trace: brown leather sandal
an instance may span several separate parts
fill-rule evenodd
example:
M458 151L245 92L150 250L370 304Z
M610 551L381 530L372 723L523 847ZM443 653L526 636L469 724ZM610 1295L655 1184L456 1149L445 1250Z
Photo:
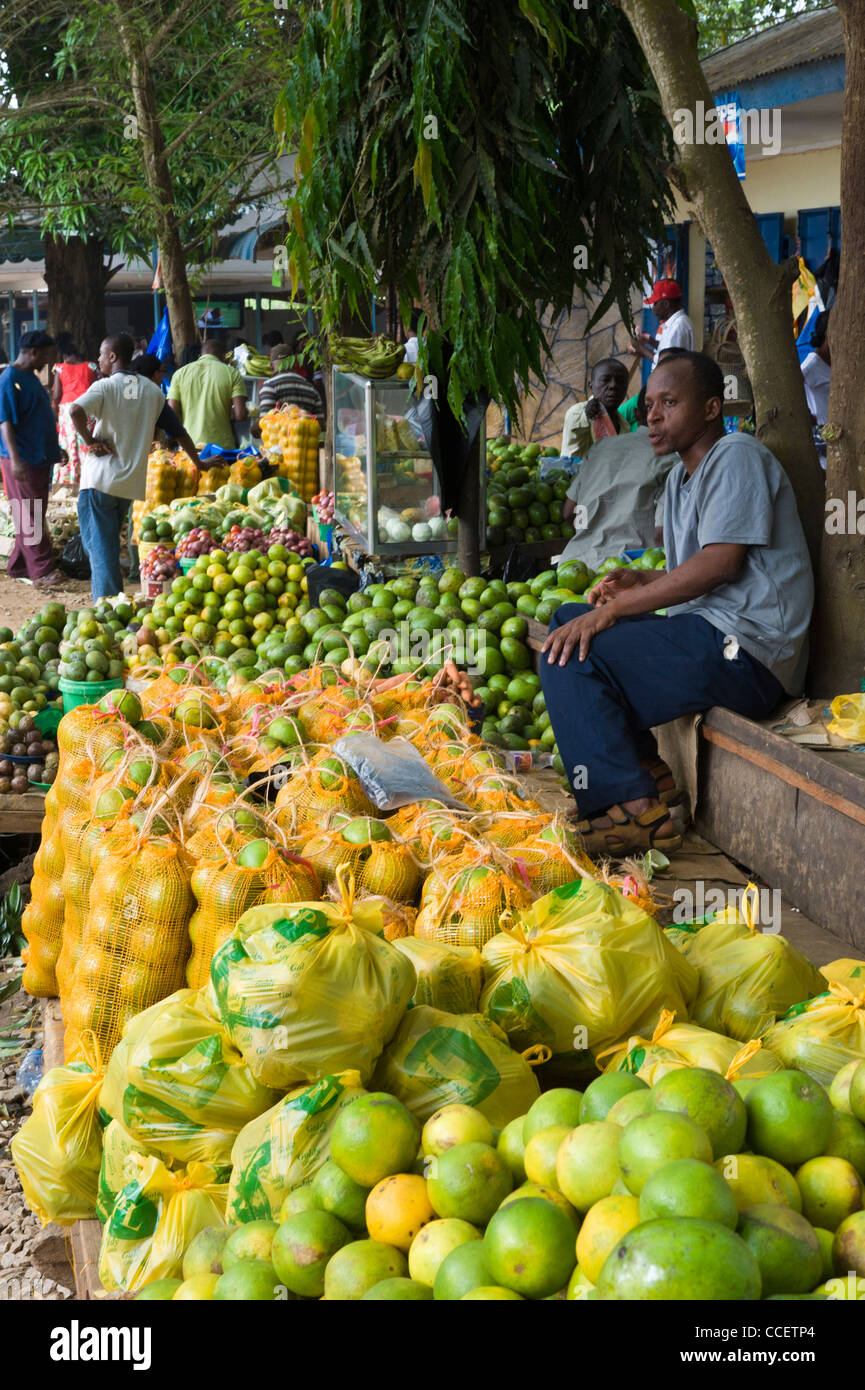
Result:
M663 790L658 787L656 795L664 805L670 807L681 804L684 798L683 792L675 786L673 774L668 765L664 761L660 760L654 763L647 761L641 761L641 767L649 772L657 784L665 778L669 778L674 785L670 788Z
M637 852L655 849L665 854L677 851L682 845L682 835L658 837L659 827L669 819L668 808L664 803L638 815L626 812L620 804L614 804L606 813L614 823L608 827L595 827L587 820L579 821L575 828L582 838L583 847L588 854L604 854L620 857Z

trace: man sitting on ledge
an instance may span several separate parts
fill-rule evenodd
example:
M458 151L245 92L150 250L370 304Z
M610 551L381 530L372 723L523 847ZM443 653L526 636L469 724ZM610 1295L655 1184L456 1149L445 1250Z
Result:
M813 573L792 487L777 458L753 436L723 432L723 376L716 362L700 353L685 352L665 360L650 375L646 392L649 438L657 456L677 452L681 460L666 477L663 525L667 571L613 570L588 592L588 604L563 605L554 615L540 662L542 685L560 753L583 818L578 825L588 852L619 855L653 847L666 852L680 847L664 798L672 778L657 756L651 728L718 704L751 719L766 718L784 694L801 694L807 662L807 636L813 602Z

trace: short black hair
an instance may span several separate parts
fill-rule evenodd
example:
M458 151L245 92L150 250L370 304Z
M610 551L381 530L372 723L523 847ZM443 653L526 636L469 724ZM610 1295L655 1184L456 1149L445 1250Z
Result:
M35 350L51 348L55 346L55 339L44 331L36 329L24 333L19 342L19 347L24 350Z
M646 393L646 387L644 383L638 395L635 408L635 417L639 425L643 426L647 426Z
M148 353L141 353L135 360L135 368L137 373L150 379L159 371L164 369L162 361L154 354Z
M127 363L131 363L134 347L134 342L131 336L125 332L115 335L107 335L103 341L107 342L111 350L120 361Z
M263 347L271 347L276 346L284 342L284 338L282 332L276 329L271 329L262 335L261 342Z
M622 372L627 379L628 373L628 368L624 362L614 357L609 357L598 361L592 366L590 374L590 380L593 379L596 373L603 369L614 368Z
M830 311L826 310L818 314L815 320L812 335L812 347L816 350L823 346L827 336Z
M705 353L671 348L669 357L663 364L659 361L658 365L676 365L687 362L690 366L692 375L704 394L706 400L717 398L724 402L724 376L719 364Z

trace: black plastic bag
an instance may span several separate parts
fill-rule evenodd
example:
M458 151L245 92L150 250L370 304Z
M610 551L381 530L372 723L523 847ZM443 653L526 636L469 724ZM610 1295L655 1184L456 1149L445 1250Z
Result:
M75 579L88 579L91 574L91 568L81 539L80 532L76 532L67 542L59 561L59 568L69 577Z

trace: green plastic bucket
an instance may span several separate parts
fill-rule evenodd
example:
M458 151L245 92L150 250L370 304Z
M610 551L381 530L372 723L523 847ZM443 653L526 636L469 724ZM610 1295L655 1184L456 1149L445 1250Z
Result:
M125 683L122 677L98 682L78 682L69 680L64 677L60 677L58 683L63 699L64 713L68 713L79 705L96 703L106 694L110 691L123 688Z
M34 723L42 732L50 735L55 736L62 716L59 710L52 708L46 708L34 716Z
M178 561L181 570L184 575L193 569L196 563L196 557L179 557Z

